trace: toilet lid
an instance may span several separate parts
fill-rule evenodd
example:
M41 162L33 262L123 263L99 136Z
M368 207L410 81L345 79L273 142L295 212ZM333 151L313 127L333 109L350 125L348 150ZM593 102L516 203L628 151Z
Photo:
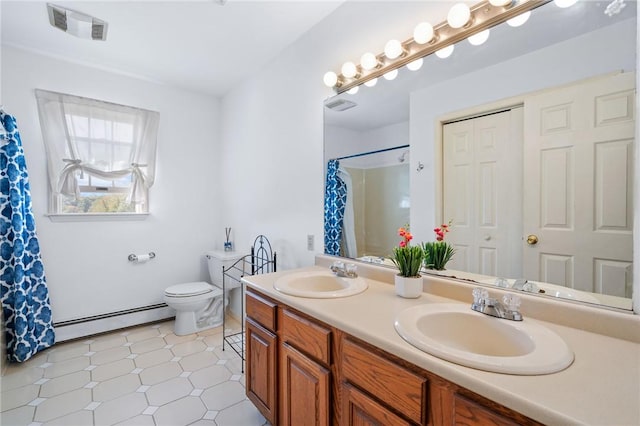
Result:
M214 287L210 284L206 282L191 282L189 283L185 283L173 285L169 287L165 290L165 294L171 296L192 296L204 294L213 291Z

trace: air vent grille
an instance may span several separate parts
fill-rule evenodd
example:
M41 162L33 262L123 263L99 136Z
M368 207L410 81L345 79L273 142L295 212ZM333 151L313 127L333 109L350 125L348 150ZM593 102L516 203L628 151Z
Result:
M52 15L53 19L52 25L64 31L68 30L67 29L67 23L66 12L55 8L51 8L50 11Z
M325 102L325 107L335 111L344 111L354 107L358 105L354 102L342 99L334 99L336 100L332 100Z

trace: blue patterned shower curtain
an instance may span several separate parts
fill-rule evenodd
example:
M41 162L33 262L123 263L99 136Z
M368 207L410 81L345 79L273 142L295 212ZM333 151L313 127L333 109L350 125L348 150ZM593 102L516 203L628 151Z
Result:
M339 160L330 160L327 166L327 170L325 190L324 211L325 254L336 255L340 255L340 250L342 238L344 216L347 193L346 185L338 175Z
M15 119L0 109L0 185L2 192L0 203L0 275L1 291L0 295L6 330L7 355L10 361L23 362L38 352L54 344L55 338L47 286L35 226L35 222L31 206L30 188L22 144Z

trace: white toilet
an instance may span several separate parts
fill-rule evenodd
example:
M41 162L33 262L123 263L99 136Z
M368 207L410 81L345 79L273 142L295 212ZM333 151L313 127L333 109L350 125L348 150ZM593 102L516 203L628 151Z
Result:
M208 252L206 256L208 263L209 274L213 285L206 282L191 282L173 285L165 289L164 300L168 306L176 310L174 329L175 335L187 335L222 325L224 313L229 300L228 293L223 296L222 283L222 264L216 252Z

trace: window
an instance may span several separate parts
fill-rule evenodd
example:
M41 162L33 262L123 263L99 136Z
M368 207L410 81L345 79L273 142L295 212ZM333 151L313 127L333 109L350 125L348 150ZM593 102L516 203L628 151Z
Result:
M141 213L148 213L148 190L154 183L157 134L159 114L156 112L58 93L36 90L40 119L47 156L51 214Z

